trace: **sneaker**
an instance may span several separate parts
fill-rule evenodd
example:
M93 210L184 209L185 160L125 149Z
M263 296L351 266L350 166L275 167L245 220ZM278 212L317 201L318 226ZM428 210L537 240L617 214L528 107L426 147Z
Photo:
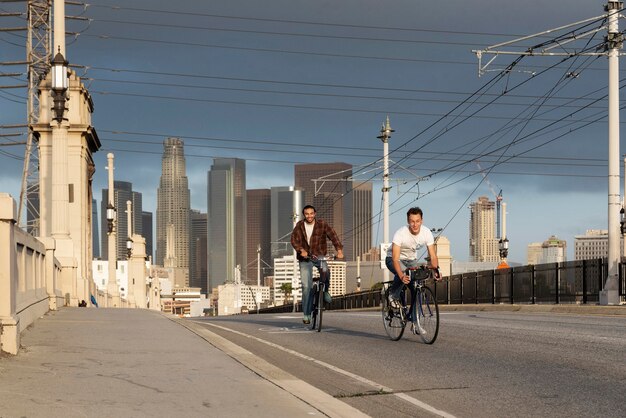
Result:
M310 315L304 315L303 318L303 323L306 324L310 324Z
M401 306L400 300L396 297L392 295L389 295L388 299L389 303L389 307L390 306L395 309L399 309Z
M413 327L414 333L417 335L426 335L427 333L427 331L419 324L414 324Z
M329 292L325 291L324 294L324 301L329 304L332 302L332 298Z

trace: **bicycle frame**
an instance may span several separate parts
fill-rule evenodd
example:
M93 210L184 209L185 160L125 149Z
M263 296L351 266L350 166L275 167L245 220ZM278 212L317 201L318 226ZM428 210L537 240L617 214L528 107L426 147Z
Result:
M311 329L317 329L318 333L321 331L323 311L324 309L324 292L326 289L326 285L330 280L330 273L327 262L329 258L325 256L321 257L312 257L311 259L314 263L314 267L318 268L319 277L314 279L309 293L309 297L312 301L312 312Z
M389 337L396 342L402 337L406 323L411 322L411 330L414 334L419 335L425 343L432 344L436 339L439 328L439 311L437 302L431 289L424 284L425 280L431 277L433 272L422 266L417 268L406 270L412 280L407 284L404 283L400 297L401 307L389 307L387 300L390 282L384 282L382 312L385 329Z

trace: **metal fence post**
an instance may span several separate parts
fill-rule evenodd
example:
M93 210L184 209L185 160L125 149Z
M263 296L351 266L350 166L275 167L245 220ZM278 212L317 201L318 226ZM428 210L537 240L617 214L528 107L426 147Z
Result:
M535 265L531 265L531 298L532 304L536 303L535 291L536 283Z
M556 284L555 298L556 297L555 303L559 305L560 299L560 273L559 264L561 264L557 262L556 264L555 262L556 274L556 279L555 277Z

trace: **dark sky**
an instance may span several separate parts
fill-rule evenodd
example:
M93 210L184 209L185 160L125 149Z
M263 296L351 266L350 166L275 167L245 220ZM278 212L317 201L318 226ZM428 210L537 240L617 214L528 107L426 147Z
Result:
M382 143L377 139L382 121L388 116L395 131L390 142L392 174L392 231L403 224L407 207L418 205L424 209L426 226L445 229L455 260L468 259L469 203L482 195L492 197L501 190L508 207L507 224L511 260L524 263L528 243L544 241L551 235L567 240L571 259L575 236L590 228L607 229L607 124L606 120L607 60L603 56L525 57L505 76L501 70L518 59L517 55L499 55L479 78L477 60L471 51L603 14L603 2L577 1L391 1L369 0L299 1L190 1L106 0L87 7L67 6L66 15L89 20L67 19L67 57L92 94L95 106L93 123L104 146L96 155L95 197L106 184L106 153L116 153L116 179L133 182L134 189L143 193L145 210L155 211L163 139L171 135L184 139L193 208L206 211L206 174L214 157L237 157L247 159L247 188L293 185L293 163L343 161L354 165L355 179L376 181L374 189L380 190ZM0 189L18 197L24 146L0 146ZM0 90L2 125L25 123L25 89ZM23 32L0 32L0 62L23 60L25 40ZM606 33L602 30L594 36L553 48L552 52L594 51ZM538 52L564 31L522 41L501 50L520 52L534 45ZM25 26L23 18L0 17L1 27ZM24 75L4 78L2 85L24 83ZM382 210L380 192L374 194L374 214ZM1 11L19 10L20 3L4 3ZM1 66L2 73L25 71L23 67ZM382 227L376 223L374 242L382 241ZM591 21L585 29L600 27L602 21ZM19 138L0 137L0 145ZM582 22L570 29L584 30ZM0 133L16 131L4 127Z

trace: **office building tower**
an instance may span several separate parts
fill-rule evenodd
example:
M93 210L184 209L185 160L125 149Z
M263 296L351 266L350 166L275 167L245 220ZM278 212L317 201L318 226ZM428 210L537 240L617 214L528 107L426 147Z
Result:
M535 242L527 245L527 265L536 265L542 263L542 242Z
M93 254L93 258L100 258L100 245L98 223L98 217L97 204L96 199L92 199L92 240Z
M208 174L207 190L208 242L208 266L209 292L225 283L235 281L235 268L244 269L247 265L247 228L248 220L246 216L246 183L245 160L233 158L215 158Z
M131 201L132 209L132 224L133 232L142 236L142 194L138 192L133 191L131 182L123 181L114 181L114 206L116 211L117 227L117 260L127 260L127 253L126 242L128 238L128 226L127 201ZM108 203L108 197L109 193L108 188L102 190L100 221L101 253L101 259L108 259L108 223L106 217L106 210Z
M547 240L542 243L542 263L554 263L563 262L567 261L566 247L566 241L560 239L552 234Z
M263 277L267 275L271 275L272 266L271 253L271 193L270 189L252 189L247 191L247 216L252 218L256 221L248 223L247 228L247 269L243 273L246 284L257 285L257 276L260 271L260 284L263 285ZM256 262L260 257L260 263ZM260 250L260 254L256 253Z
M352 229L353 241L353 253L350 259L355 260L365 254L369 253L372 247L372 182L366 182L352 181L352 188L353 212L353 225Z
M576 235L574 238L574 260L585 260L602 258L606 258L608 255L608 230L599 230L591 229L586 231L585 235ZM623 254L624 242L623 235L620 238L620 254Z
M202 294L207 294L208 290L207 269L207 214L192 209L190 215L191 228L190 257L190 286L200 288Z
M144 237L146 244L146 255L151 259L149 260L154 260L153 245L153 216L152 212L142 211L142 236Z
M184 142L178 138L168 138L163 142L162 171L159 187L157 191L156 230L156 264L164 265L167 252L168 232L173 235L170 258L176 262L176 267L186 270L188 286L190 238L190 192L188 186L188 179L186 175L186 164L184 154Z
M302 209L305 205L304 198L304 190L290 186L288 187L271 187L271 258L274 259L293 254L293 249L291 245L291 234L293 230L295 222L302 219Z
M480 196L477 201L470 204L469 245L469 261L476 262L496 262L500 261L498 240L496 237L496 203L484 196Z
M317 209L317 217L330 223L337 233L344 247L344 255L348 261L354 260L354 246L355 232L353 228L353 210L352 177L352 165L345 163L338 162L332 163L297 164L294 168L295 187L304 190L304 204L311 204ZM328 244L329 252L333 254L333 247L329 240Z

